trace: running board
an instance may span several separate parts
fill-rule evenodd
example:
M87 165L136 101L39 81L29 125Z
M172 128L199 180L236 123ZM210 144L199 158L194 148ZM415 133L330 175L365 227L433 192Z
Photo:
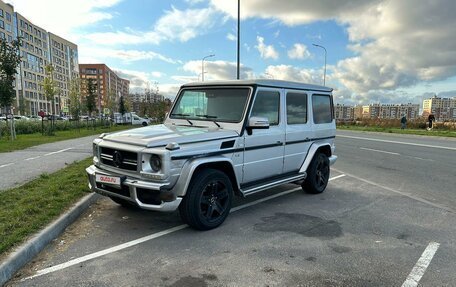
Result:
M294 181L304 180L307 175L304 171L304 173L300 173L300 174L285 178L276 180L274 181L264 182L257 185L251 186L244 189L240 189L241 194L245 197L267 189L271 188L287 183L296 182Z

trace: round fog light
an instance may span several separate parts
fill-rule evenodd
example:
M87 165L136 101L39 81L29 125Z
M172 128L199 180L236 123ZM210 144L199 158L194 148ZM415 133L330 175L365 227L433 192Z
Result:
M159 156L155 155L151 155L150 160L150 165L151 167L154 172L157 172L161 170L161 160Z

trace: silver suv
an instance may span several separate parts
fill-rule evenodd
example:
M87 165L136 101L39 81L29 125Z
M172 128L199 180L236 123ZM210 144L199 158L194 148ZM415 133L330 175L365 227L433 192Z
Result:
M336 161L334 141L336 129L333 108L332 89L322 86L274 80L249 80L245 81L233 81L194 83L182 86L171 110L163 124L103 135L93 142L93 165L86 169L89 177L89 186L93 191L107 196L117 203L126 206L138 206L143 209L161 211L172 211L179 209L182 220L198 230L212 229L222 224L228 215L235 195L244 197L272 187L287 183L300 183L305 192L322 193L327 186L331 165Z

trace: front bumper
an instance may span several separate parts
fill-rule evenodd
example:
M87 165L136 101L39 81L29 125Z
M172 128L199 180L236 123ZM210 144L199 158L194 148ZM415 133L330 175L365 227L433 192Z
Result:
M167 183L157 183L139 180L130 178L126 178L122 183L122 188L118 189L108 185L97 183L95 179L95 174L101 174L111 176L123 176L119 174L114 174L98 168L92 165L86 169L89 180L89 188L93 191L103 195L120 198L131 202L143 209L150 210L167 212L171 212L176 210L183 198L174 196L169 192L163 192L161 188L170 185ZM166 201L160 199L160 202L148 203L144 202L145 198L149 198L148 195L154 195L158 198L166 198Z

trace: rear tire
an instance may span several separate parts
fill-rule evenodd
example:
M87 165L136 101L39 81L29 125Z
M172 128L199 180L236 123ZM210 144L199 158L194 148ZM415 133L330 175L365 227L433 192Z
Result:
M147 126L148 125L147 122L142 122L142 126Z
M212 169L206 169L197 173L192 180L187 190L187 192L179 207L180 215L183 221L192 227L198 230L209 230L217 227L223 223L230 212L233 196L233 190L231 182L227 175L218 170Z
M316 153L310 165L307 170L307 176L305 180L301 185L304 191L311 194L317 194L322 193L325 189L328 183L330 172L329 158L325 154L321 153Z

